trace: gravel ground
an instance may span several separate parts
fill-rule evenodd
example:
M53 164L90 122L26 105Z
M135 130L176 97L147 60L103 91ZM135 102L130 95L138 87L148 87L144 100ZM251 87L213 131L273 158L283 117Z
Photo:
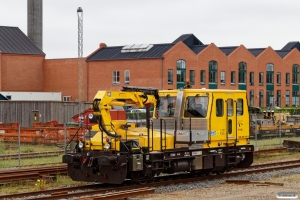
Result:
M229 184L225 183L225 179L191 183L160 187L156 188L156 194L138 198L132 198L130 199L155 200L180 200L185 199L194 200L206 200L210 199L215 200L268 200L279 199L275 196L281 192L289 192L296 193L300 196L300 168L295 168L297 169L284 170L265 173L259 174L245 175L229 179L245 180L258 181L262 182L267 181L277 183L284 183L283 186L272 185L262 184L247 184L243 185ZM296 198L300 200L300 197Z

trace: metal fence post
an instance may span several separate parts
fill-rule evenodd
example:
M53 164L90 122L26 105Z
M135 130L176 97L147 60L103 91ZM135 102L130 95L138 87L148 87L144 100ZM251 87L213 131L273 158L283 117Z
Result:
M21 160L20 151L20 128L21 124L19 122L18 131L18 155L19 153L18 158L18 162L19 168L20 170L20 158Z

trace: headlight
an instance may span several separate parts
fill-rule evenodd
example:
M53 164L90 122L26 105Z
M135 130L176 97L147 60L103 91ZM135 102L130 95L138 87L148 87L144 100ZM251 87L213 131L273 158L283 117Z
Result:
M110 147L110 144L106 144L105 147L107 149L111 148Z
M78 148L83 148L84 144L81 142L79 142L78 146L80 147Z
M88 115L89 119L92 119L93 118L93 114L91 113Z

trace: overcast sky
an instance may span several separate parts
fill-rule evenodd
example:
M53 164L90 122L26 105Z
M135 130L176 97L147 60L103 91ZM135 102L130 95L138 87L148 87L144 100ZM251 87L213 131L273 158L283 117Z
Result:
M171 43L181 35L191 33L195 35L202 43L207 44L214 43L218 46L238 46L242 44L247 48L260 48L270 46L276 50L280 49L287 43L291 41L300 41L300 0L189 0L43 0L43 50L46 54L46 58L73 58L78 56L78 27L77 8L82 6L83 12L83 55L87 56L98 48L100 43L104 42L109 46L123 46L127 44L146 44ZM0 26L8 26L19 27L27 36L27 0L1 0Z

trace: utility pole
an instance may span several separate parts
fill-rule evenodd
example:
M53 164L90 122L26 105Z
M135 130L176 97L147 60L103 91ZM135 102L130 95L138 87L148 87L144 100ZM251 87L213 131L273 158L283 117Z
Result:
M78 7L77 11L78 21L78 92L79 110L79 116L80 126L82 126L83 112L83 63L82 59L83 55L83 11L81 7Z

